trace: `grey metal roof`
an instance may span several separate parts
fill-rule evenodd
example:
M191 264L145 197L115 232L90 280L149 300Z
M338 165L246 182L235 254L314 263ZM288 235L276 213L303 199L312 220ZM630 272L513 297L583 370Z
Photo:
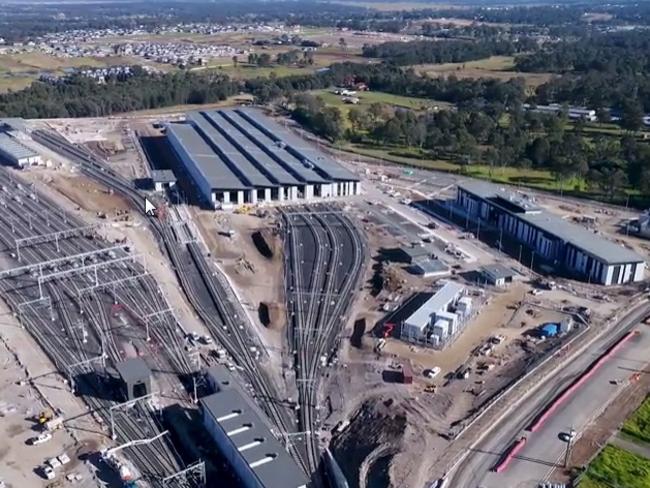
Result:
M130 358L116 363L115 367L121 378L126 382L134 383L147 378L151 377L151 371L149 367L142 358Z
M302 471L272 434L268 425L258 412L255 406L235 388L229 388L205 397L201 398L200 402L203 409L208 412L230 440L234 452L238 453L256 476L262 486L266 488L295 488L307 486L307 479Z
M232 375L225 365L221 364L217 364L207 369L206 374L208 377L210 382L215 388L215 392L221 391L221 390L233 387L236 384L233 379Z
M14 159L21 159L38 156L36 152L26 146L22 144L12 137L4 133L0 133L0 151L7 154L11 155Z
M249 188L228 166L203 139L194 127L188 124L176 123L167 124L167 131L174 134L180 142L183 149L187 154L195 163L200 172L213 188L232 190L244 190Z
M441 273L449 271L449 269L446 264L441 261L437 259L428 259L424 260L419 260L414 263L411 267L414 271L419 272L423 274L436 273Z
M11 130L26 131L25 119L20 118L0 118L0 127L7 128Z
M592 256L609 264L615 264L637 262L643 262L644 258L635 252L623 246L608 240L581 226L569 222L556 215L546 212L542 212L538 214L530 214L519 215L522 219L549 234L553 235Z
M531 202L531 207L535 208L535 212L525 213L517 213L513 215L524 221L590 255L608 264L615 264L635 262L643 262L644 258L632 250L608 240L581 226L569 222L554 214L536 207L533 199L524 199L514 195L518 202L525 201ZM500 196L506 198L513 193L504 188L490 183L479 181L463 182L459 187L483 199L487 200L496 196Z
M498 263L487 265L482 267L481 271L489 274L496 279L506 278L514 276L518 274L511 268Z
M213 189L232 190L275 187L279 185L294 186L305 184L325 184L335 181L359 181L356 176L257 110L220 110L191 112L187 114L187 123L171 123L166 129L180 139L188 157L192 159Z
M304 167L301 165L297 166L288 158L279 157L274 150L275 142L258 129L246 119L236 112L228 110L221 110L214 114L215 119L223 119L234 126L237 130L232 132L238 143L261 165L270 173L275 180L284 185L297 185L304 181L304 178L299 170Z
M440 311L451 301L464 291L465 288L461 285L457 283L449 281L403 322L419 326L426 326L430 321L431 315Z
M404 247L400 248L400 252L411 259L413 261L428 259L434 254L434 249L430 246L423 245L421 246Z
M342 181L358 181L359 179L355 174L343 167L313 145L298 136L272 119L263 115L260 110L248 108L240 108L235 111L244 117L277 142L282 142L285 146L286 151L290 153L298 160L308 160L326 178Z
M152 173L152 181L160 183L172 183L178 181L173 171L168 169L164 169L162 170L152 170L151 175Z
M482 181L468 181L457 185L461 188L481 198L488 200L506 210L512 211L515 206L520 213L529 212L538 212L542 210L536 203L534 198L530 198L525 195L518 194L503 187L490 183Z
M291 150L280 131L284 129L278 124L263 116L260 111L244 112L246 111L238 110L232 113L236 114L237 118L247 122L257 130L247 135L257 142L264 151L274 160L279 162L294 176L301 182L320 183L330 182L330 178L325 175L310 161L306 161L305 157L296 156Z
M220 125L213 125L212 118L208 112L192 112L187 115L187 119L199 130L208 144L221 158L228 167L249 187L266 187L274 185L243 153L232 145L224 135L215 128Z

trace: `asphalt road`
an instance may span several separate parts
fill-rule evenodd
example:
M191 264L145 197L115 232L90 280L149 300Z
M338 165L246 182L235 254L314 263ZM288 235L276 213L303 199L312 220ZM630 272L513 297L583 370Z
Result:
M449 486L461 488L513 488L536 487L549 473L555 463L563 461L562 454L565 446L558 436L561 432L566 432L573 427L577 432L603 407L603 403L614 396L617 387L609 384L609 379L628 378L632 373L631 369L638 368L644 352L650 344L650 328L640 325L641 334L631 340L586 383L573 397L568 400L537 433L525 433L524 430L535 417L551 400L577 377L627 331L639 323L650 311L650 307L647 303L632 309L608 332L599 337L586 352L578 356L560 372L547 378L539 384L536 390L501 421L497 422L459 465L456 471L449 475ZM524 449L511 464L506 472L498 474L489 472L504 451L523 434L527 434L528 442Z

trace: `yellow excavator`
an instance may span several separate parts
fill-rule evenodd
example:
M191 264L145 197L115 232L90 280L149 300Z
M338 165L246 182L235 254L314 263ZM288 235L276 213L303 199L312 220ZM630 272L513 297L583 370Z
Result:
M38 415L38 420L39 424L43 425L44 424L53 418L53 413L49 410L43 410L45 411L41 411Z

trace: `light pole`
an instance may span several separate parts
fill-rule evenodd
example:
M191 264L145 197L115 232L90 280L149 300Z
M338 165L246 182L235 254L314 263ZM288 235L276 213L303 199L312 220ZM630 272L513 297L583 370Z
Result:
M564 463L564 467L567 468L569 463L570 454L572 446L573 441L577 433L575 429L571 428L566 442L566 447Z

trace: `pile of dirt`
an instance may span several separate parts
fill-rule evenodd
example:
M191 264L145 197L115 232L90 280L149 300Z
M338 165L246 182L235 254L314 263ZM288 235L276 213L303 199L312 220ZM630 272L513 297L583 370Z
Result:
M383 488L403 486L410 473L417 476L415 466L409 466L407 471L403 470L404 461L398 453L410 451L413 445L422 443L421 433L416 432L409 424L408 418L409 412L399 401L391 398L383 401L377 400L366 401L359 409L344 432L336 434L331 443L331 449L350 486L354 488Z
M279 255L281 249L282 243L277 233L270 229L267 228L254 232L251 236L253 243L262 256L270 260Z
M272 329L282 329L286 323L286 310L284 304L272 302L274 303L261 302L258 310L260 321L265 327Z

